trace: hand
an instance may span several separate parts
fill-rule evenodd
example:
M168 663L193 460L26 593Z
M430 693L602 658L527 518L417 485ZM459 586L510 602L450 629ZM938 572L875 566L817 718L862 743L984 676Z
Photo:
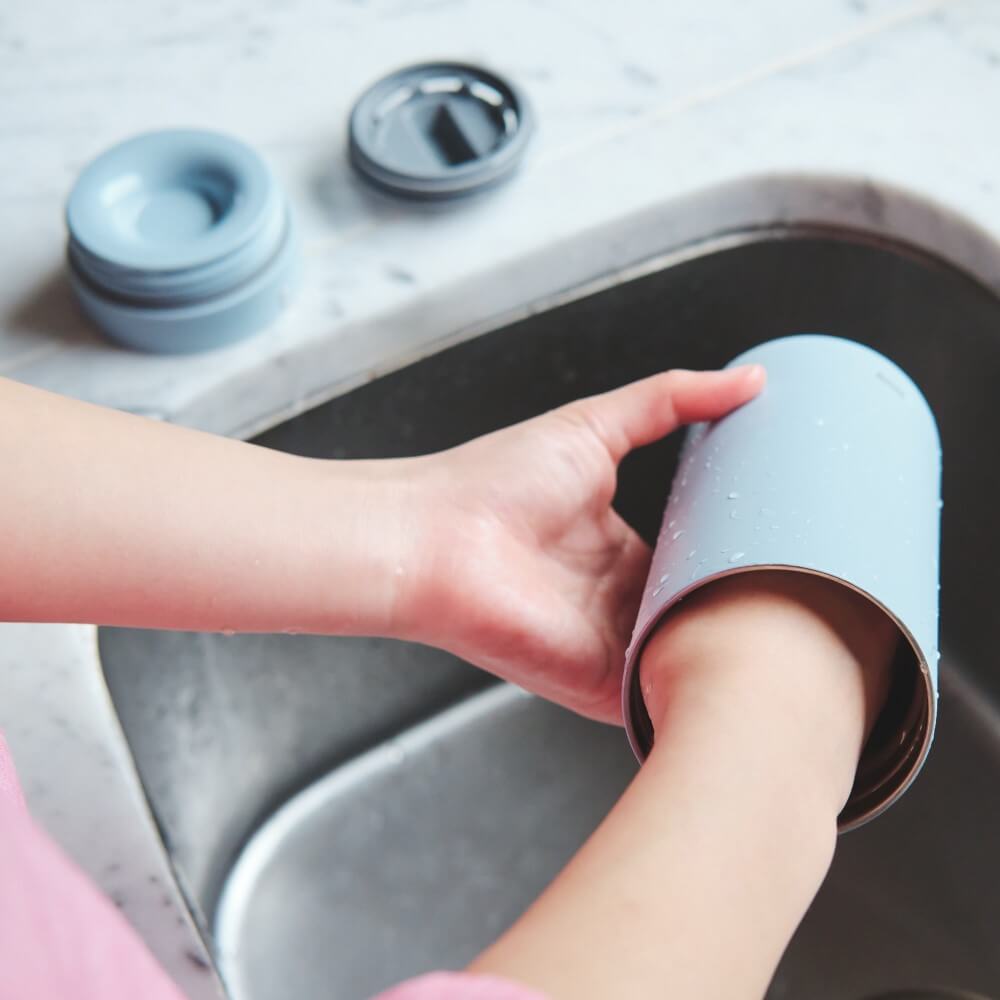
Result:
M488 670L588 716L620 724L620 680L624 656L648 570L650 549L611 507L619 463L631 449L655 441L687 422L716 419L758 394L766 376L759 365L716 372L671 371L572 404L417 462L410 469L420 482L414 493L422 506L415 576L398 611L397 634L447 649Z

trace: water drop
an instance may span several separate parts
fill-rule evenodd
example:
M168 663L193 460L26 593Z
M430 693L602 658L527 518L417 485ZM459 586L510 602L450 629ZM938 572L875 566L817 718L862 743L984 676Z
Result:
M663 591L664 587L661 585L655 588L652 593L652 597L656 597Z
M672 519L668 522L667 526L668 530L673 528L677 524L676 519Z
M680 484L681 488L686 487L688 480L686 474L681 480Z
M745 555L745 553L741 551L732 554L729 558L729 563L735 563L742 559Z
M659 582L661 584L665 584L670 578L670 574L666 573L660 577Z
M672 540L675 541L681 537L685 533L683 528L675 531L672 536Z
M691 550L686 557L687 561L693 558L696 553L696 550Z
M221 634L226 637L233 637L236 631L231 628L224 628L221 630Z
M737 511L734 510L730 512L729 518L734 520L742 518Z
M734 500L739 499L740 495L737 491L732 491L727 494L727 498L730 500Z
M712 464L710 460L706 460L704 464L704 468L709 470L712 466Z

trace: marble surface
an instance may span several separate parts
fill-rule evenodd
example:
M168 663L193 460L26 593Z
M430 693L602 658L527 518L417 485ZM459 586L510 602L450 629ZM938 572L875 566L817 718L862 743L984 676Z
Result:
M1000 146L991 133L1000 97L1000 5L993 0L764 0L618 0L168 0L164 2L17 0L0 11L0 265L0 374L98 402L228 434L245 435L456 340L475 335L588 284L636 270L682 247L747 228L804 224L850 228L906 242L946 259L1000 291ZM143 129L183 125L229 130L262 150L288 191L305 237L306 275L298 300L274 328L240 345L201 356L156 359L112 347L88 328L71 301L63 272L62 202L81 166L109 144ZM0 627L0 726L7 731L37 816L122 907L193 1000L214 995L201 944L184 916L100 674L93 628L12 625ZM540 127L519 176L489 195L448 207L410 206L373 193L352 177L345 157L344 136L350 101L375 77L404 63L445 56L484 62L520 81L535 105Z

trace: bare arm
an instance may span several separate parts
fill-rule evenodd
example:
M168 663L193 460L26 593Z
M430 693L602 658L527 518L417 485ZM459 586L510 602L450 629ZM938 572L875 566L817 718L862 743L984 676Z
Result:
M894 637L880 612L845 588L803 575L756 573L730 578L695 595L658 630L644 652L640 673L657 739L652 754L620 803L545 894L509 932L475 962L472 969L506 975L546 991L555 1000L589 1000L613 996L683 1000L748 1000L762 996L783 950L826 874L834 848L837 815L848 797L865 730L882 700Z
M61 621L214 631L282 631L386 635L445 647L482 667L593 716L615 721L622 657L648 565L649 549L611 507L618 463L629 449L663 436L683 422L719 417L759 392L764 372L751 368L712 373L669 372L578 402L440 454L405 460L335 462L306 459L97 407L0 379L0 620Z
M204 630L358 632L391 622L396 562L408 559L404 512L405 470L393 463L339 463L314 461L93 406L0 379L0 459L3 465L3 488L0 492L0 619L66 621Z

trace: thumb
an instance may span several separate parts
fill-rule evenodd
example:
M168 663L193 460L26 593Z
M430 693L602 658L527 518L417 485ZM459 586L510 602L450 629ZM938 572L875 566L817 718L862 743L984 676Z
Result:
M633 449L660 439L682 425L697 421L718 419L755 397L765 385L766 375L763 366L755 364L714 371L673 370L646 378L607 392L571 403L564 409L589 427L601 439L616 463Z

